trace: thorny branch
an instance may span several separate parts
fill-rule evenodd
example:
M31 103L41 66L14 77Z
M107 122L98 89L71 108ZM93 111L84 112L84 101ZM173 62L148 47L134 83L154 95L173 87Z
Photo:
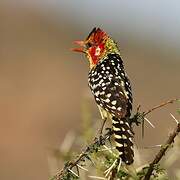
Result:
M179 100L179 99L176 98L176 99L169 100L160 104L156 106L151 109L150 109L145 112L144 113L145 116L155 110L162 107L167 105L171 103L173 103Z
M144 180L149 180L151 175L152 175L153 169L154 171L154 166L159 163L159 162L161 159L165 154L168 149L174 141L175 137L177 136L180 131L180 123L178 123L176 128L175 128L173 132L169 137L165 144L162 146L160 150L155 157L152 163L150 163L149 168L145 176Z
M54 176L53 176L51 180L61 180L66 173L71 172L73 172L70 170L76 166L78 170L78 164L81 162L85 161L85 159L87 159L91 160L89 156L92 153L98 151L98 147L99 148L103 145L104 145L107 139L110 139L113 133L112 130L110 130L105 134L103 135L99 138L95 138L93 142L84 149L77 157L77 158L71 161L67 162L64 166L64 168L60 171ZM174 139L176 136L180 131L180 125L178 122L178 125L167 141L164 147L162 147L158 154L156 156L153 162L151 164L150 162L149 168L144 180L149 180L149 179L152 174L154 167L154 165L158 163L161 159L171 144L173 143ZM139 108L138 106L137 112L131 120L130 118L130 120L131 125L134 121L137 125L143 122L142 119L144 119L144 117L153 111L163 107L178 100L179 99L173 99L168 101L167 101L160 104L142 113L139 112L140 105ZM140 121L137 120L141 119L140 120Z
M93 153L94 152L98 151L98 148L103 145L104 145L106 140L110 139L110 137L111 137L113 133L111 129L104 135L100 136L100 138L95 138L93 142L94 143L92 143L86 147L84 151L81 152L75 160L67 162L63 169L55 175L52 179L53 180L61 180L63 177L65 173L66 173L74 167L78 165L78 163L79 163L85 160L86 159L87 159L91 160L89 156L89 154Z
M172 99L162 103L156 106L155 106L152 108L144 112L139 112L140 108L140 105L138 106L136 114L131 118L129 120L130 125L132 126L132 124L134 124L138 125L142 123L143 126L144 124L144 120L145 116L146 116L155 110L156 110L165 106L169 104L171 104L179 100L180 99L175 98L177 99Z

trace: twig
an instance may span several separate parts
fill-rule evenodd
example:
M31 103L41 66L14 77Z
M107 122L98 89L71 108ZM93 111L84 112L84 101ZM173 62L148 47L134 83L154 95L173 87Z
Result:
M175 137L177 136L180 131L180 124L179 122L176 128L175 128L173 132L169 137L165 144L162 147L158 153L155 157L152 163L150 163L148 171L145 176L144 180L149 180L151 175L152 175L153 169L154 171L154 166L158 163L165 154L168 149L174 141Z
M174 121L178 124L179 122L175 117L174 115L170 113L170 114Z
M144 116L145 116L155 110L162 107L167 105L171 103L175 103L173 102L180 100L177 98L175 99L174 99L161 103L161 104L156 106L151 109L150 109L145 112L144 111Z

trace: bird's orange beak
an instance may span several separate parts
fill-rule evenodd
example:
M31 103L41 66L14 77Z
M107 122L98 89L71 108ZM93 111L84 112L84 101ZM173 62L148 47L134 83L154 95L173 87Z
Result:
M74 41L74 44L76 44L82 47L78 48L73 48L72 51L78 52L85 53L84 49L85 43L84 41Z

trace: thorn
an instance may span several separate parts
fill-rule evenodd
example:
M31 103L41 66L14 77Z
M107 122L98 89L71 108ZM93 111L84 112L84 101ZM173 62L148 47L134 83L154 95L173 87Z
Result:
M177 124L179 124L180 122L174 117L175 116L170 113L171 117L174 119Z
M79 177L75 172L70 169L67 170L69 171L77 177L79 178Z
M110 147L112 148L104 149L99 150L99 152L103 151L107 151L117 149L114 147Z
M105 145L102 146L108 151L113 154L112 149L113 148L109 148Z
M112 152L113 148L109 148L105 145L102 146L106 149L104 150L106 150L110 152L113 156L117 157L117 156L113 151ZM115 148L114 147L114 149L115 149Z
M89 170L83 167L78 164L76 165L81 169L85 171L87 171Z
M148 146L144 147L145 149L154 148L161 147L162 145L163 144L158 144L160 145Z
M117 167L117 172L119 172L122 162L121 157L119 160L118 169Z
M90 162L91 160L91 162L95 167L95 165L94 161L90 158L90 156L86 154L85 156Z
M113 163L104 173L105 173L105 177L107 177L115 165L117 161L117 158Z
M155 128L155 127L147 118L143 118L152 126L150 127Z
M78 166L76 164L75 168L76 166L78 177L80 175Z
M96 179L105 180L105 178L104 177L92 176L87 176L92 179Z

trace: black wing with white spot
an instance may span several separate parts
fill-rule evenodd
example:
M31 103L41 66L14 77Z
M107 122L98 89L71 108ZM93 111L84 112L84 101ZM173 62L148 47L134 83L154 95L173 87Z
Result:
M120 118L129 115L132 108L132 97L130 84L128 79L125 74L124 70L123 63L119 55L117 55L109 54L107 58L100 62L96 67L96 68L89 73L89 84L94 96L97 103L99 105L113 115Z

